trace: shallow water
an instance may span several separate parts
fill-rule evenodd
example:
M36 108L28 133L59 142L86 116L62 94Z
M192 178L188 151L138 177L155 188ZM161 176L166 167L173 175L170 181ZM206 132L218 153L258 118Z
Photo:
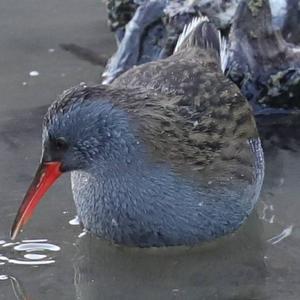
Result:
M256 210L242 228L233 235L200 247L154 250L139 250L117 247L87 234L71 221L75 215L68 175L61 179L49 192L38 208L34 218L14 243L9 238L9 230L19 204L35 170L40 154L41 117L58 92L82 81L91 83L99 81L102 68L87 61L87 57L66 52L59 45L63 43L76 45L108 56L114 48L113 38L106 27L104 7L97 1L89 0L85 1L73 0L57 1L27 0L22 2L13 0L1 4L1 17L0 54L1 66L0 82L1 94L0 119L0 201L0 299L90 299L259 299L300 299L300 293L300 220L299 216L300 206L300 165L299 126L278 125L282 120L260 121L266 153L266 177L261 198Z

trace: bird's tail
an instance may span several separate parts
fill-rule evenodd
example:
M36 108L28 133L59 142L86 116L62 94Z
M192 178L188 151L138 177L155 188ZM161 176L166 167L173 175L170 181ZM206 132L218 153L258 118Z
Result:
M221 37L221 33L216 28L213 23L211 23L207 17L197 17L192 20L189 24L185 26L183 31L179 37L175 48L174 53L184 50L191 47L197 47L205 49L211 49L215 51L218 58L219 58L219 63L224 73L227 65L227 43L225 39Z

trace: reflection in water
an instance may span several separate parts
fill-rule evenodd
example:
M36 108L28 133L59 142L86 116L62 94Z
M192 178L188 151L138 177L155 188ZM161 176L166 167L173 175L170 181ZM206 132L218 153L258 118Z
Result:
M272 204L270 205L269 205L263 201L262 200L263 207L262 211L261 216L260 218L264 221L268 223L272 224L274 223L275 215L273 212L274 212L274 208Z
M264 294L265 280L267 273L265 268L263 243L259 234L261 230L261 223L254 213L248 221L236 234L211 243L206 244L200 247L188 248L144 249L117 247L94 237L89 234L77 241L78 250L73 262L75 272L74 279L77 299L116 299L172 299L176 294L179 298L190 299L206 299L253 299L262 299Z
M78 236L78 238L80 238L84 237L87 233L87 231L83 230Z
M17 300L29 300L31 299L27 294L23 286L14 276L6 275L0 275L0 280L10 280L13 292Z
M269 239L268 242L269 242L274 245L278 243L292 234L293 228L295 226L291 225L285 229L279 234Z
M32 299L28 297L25 291L25 290L21 284L15 277L11 276L9 276L9 278L11 281L12 286L14 293L16 297L16 299L21 300L29 300Z

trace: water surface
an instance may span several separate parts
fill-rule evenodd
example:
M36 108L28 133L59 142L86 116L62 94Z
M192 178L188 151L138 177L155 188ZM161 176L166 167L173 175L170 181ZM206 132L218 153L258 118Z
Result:
M80 299L84 300L113 299L283 299L299 299L300 295L300 220L299 216L300 206L300 165L299 126L292 126L284 119L260 121L266 153L266 177L261 198L256 210L238 232L226 238L194 248L177 248L170 250L139 250L117 247L87 234L82 234L81 228L69 222L75 215L70 188L69 175L64 176L51 190L39 206L33 219L16 241L12 243L9 237L9 230L18 207L35 171L40 154L41 119L48 106L60 91L83 81L90 83L99 82L102 69L85 55L72 55L63 44L72 44L71 49L83 49L104 55L112 53L114 46L113 39L106 26L104 6L99 1L89 0L83 1L75 0L53 1L31 0L22 1L12 0L1 4L0 60L1 64L0 82L1 94L0 117L0 272L0 299Z

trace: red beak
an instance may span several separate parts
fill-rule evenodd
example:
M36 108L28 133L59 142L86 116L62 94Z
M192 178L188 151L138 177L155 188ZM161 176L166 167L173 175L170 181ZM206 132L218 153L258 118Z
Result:
M22 202L17 214L11 230L11 239L14 240L19 232L32 216L35 209L38 204L43 196L56 180L62 173L60 170L61 162L41 162L34 178Z

